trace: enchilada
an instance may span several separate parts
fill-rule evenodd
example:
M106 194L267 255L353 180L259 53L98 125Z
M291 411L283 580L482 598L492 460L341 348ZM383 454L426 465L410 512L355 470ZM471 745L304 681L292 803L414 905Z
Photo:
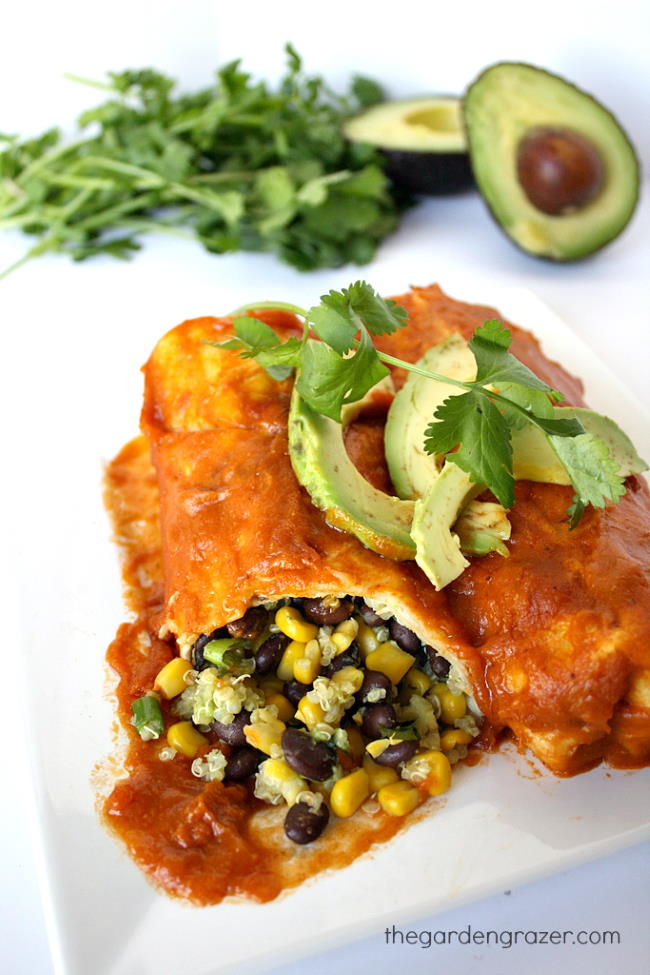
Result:
M153 649L134 658L131 631L119 639L110 658L123 675L126 661L136 659L148 672L136 682L141 693L152 686L166 660L186 659L189 684L177 697L190 699L186 718L203 717L203 729L230 714L195 711L206 647L232 639L250 640L254 654L278 635L302 646L303 673L311 676L304 648L313 640L318 644L318 670L283 722L271 712L248 725L285 725L276 741L268 730L261 766L243 787L191 775L181 756L144 761L145 743L134 740L128 780L115 788L105 810L145 869L170 890L206 902L239 890L263 898L332 862L327 836L282 865L277 809L260 812L255 799L275 799L263 772L267 762L283 761L285 731L307 731L336 756L332 768L343 781L373 767L350 746L360 728L364 747L376 740L363 729L366 711L389 704L394 714L379 729L377 755L407 746L399 770L414 762L414 774L384 780L403 803L407 785L422 797L442 791L430 769L417 768L417 755L436 751L454 765L481 727L484 742L508 727L559 775L584 770L603 758L615 764L640 765L650 760L648 533L648 490L633 476L621 504L590 512L572 534L563 519L571 491L558 485L518 483L508 560L494 554L475 560L457 581L438 593L415 564L391 562L330 525L297 482L288 457L286 426L292 383L274 381L253 362L207 344L230 335L230 320L198 319L179 326L161 340L145 369L146 385L142 424L157 474L163 567L156 561L157 499L143 443L120 460L124 480L113 483L113 499L123 499L145 481L150 485L149 519L134 519L131 558L143 558L139 533L148 522L149 595L146 606L134 583L140 619L134 630ZM410 362L452 332L468 337L494 311L451 301L433 286L398 298L410 314L407 328L377 341L377 346ZM357 817L339 817L336 866L393 832L403 820L366 797L380 793L365 783ZM347 450L358 469L379 489L391 490L383 456L381 400L346 428ZM515 355L576 404L581 403L581 384L543 356L533 337L513 327ZM249 697L236 692L235 715L267 711L273 695L287 698L287 688L241 671L226 681L229 691L249 685ZM347 636L343 627L338 645L331 639L346 623L360 652L350 657L342 699L351 702L310 724L304 698L325 711L337 678L330 668ZM393 687L382 697L358 700L370 656L386 644L409 656L404 673L375 655ZM304 804L316 813L336 784L304 776L288 807ZM151 778L169 777L184 794L152 816L146 796ZM233 847L228 872L205 893L205 857L211 845L222 852ZM300 334L299 324L291 315L259 312L284 337ZM223 735L198 747L199 755L217 751L233 759ZM133 832L144 815L147 821L148 855ZM265 742L250 731L232 750ZM413 753L408 726L428 746ZM188 844L199 862L187 880ZM277 672L289 647L288 641L271 669ZM132 684L122 703L138 696ZM174 722L173 700L164 720ZM258 825L269 814L274 828ZM393 377L398 388L404 378L397 369ZM445 733L453 748L440 748Z

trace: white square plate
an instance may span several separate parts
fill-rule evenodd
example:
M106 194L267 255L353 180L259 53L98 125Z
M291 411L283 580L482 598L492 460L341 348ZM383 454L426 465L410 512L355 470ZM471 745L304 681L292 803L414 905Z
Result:
M112 752L113 708L105 693L104 652L124 614L116 556L101 499L101 464L136 432L141 389L138 370L159 335L185 317L220 312L256 298L281 297L311 303L324 287L339 287L352 277L345 270L301 278L264 258L249 256L199 260L194 274L176 279L176 251L163 244L138 259L138 272L100 262L80 272L55 260L30 269L21 287L6 291L5 312L14 323L5 340L5 372L6 416L12 419L5 439L8 549L15 600L4 631L14 627L18 655L24 663L26 722L32 757L46 913L56 969L69 975L199 975L261 971L306 954L548 874L649 838L650 768L640 772L596 771L565 781L540 771L508 749L457 775L453 790L420 822L344 870L328 874L265 906L237 902L195 910L156 893L96 819L91 774L94 764ZM544 304L525 289L502 287L453 271L440 282L454 297L494 304L506 317L536 332L548 354L584 378L589 405L616 418L630 434L642 455L650 456L650 419L624 386ZM407 289L408 255L403 254L366 274L384 294Z

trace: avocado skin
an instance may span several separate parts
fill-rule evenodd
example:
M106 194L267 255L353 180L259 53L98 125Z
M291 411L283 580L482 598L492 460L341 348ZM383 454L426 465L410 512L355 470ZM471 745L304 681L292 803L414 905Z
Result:
M474 181L462 124L461 103L458 95L440 94L381 102L346 120L342 126L344 136L354 143L371 145L381 153L386 163L385 170L398 196L455 194L471 186ZM442 115L430 121L413 117L431 111Z
M438 196L455 194L466 190L474 185L474 177L468 154L461 153L440 153L382 149L381 151L386 160L386 172L393 185L410 194Z
M496 63L485 68L467 88L463 101L463 113L469 148L470 163L475 183L493 220L499 228L518 249L531 256L554 263L573 263L585 259L610 244L626 229L637 207L640 191L640 162L634 146L614 114L597 99L562 76L526 62L504 62ZM473 142L472 104L481 88L496 69L523 69L535 71L541 77L545 76L555 82L559 81L576 92L587 101L596 106L609 120L626 143L631 165L629 179L634 187L634 195L619 220L610 233L595 243L586 239L582 248L571 254L557 254L532 250L505 226L497 210L486 194L483 179L482 161L477 155ZM559 125L567 124L565 117L558 113L558 117L546 122ZM562 216L545 219L562 220ZM540 220L545 216L540 212ZM592 206L598 206L596 201Z

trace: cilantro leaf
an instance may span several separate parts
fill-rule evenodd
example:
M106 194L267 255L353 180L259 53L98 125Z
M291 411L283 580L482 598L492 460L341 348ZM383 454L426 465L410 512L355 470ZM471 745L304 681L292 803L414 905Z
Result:
M358 332L364 326L373 335L391 334L406 324L407 316L406 310L390 299L383 299L370 285L363 281L358 281L339 292L331 291L326 295L321 296L320 304L310 309L307 314L317 333L324 341L341 354L348 352L353 346Z
M618 473L618 465L604 442L587 432L573 437L564 437L550 436L549 441L559 459L565 468L576 493L573 503L569 511L572 529L578 523L587 504L602 509L608 500L617 503L625 493L624 479Z
M489 320L477 329L468 344L477 362L476 382L483 386L490 385L499 386L503 383L515 383L533 389L543 390L549 393L556 392L539 378L508 351L511 343L511 332L498 320Z
M233 322L233 328L236 336L251 349L259 350L272 347L279 344L281 340L277 333L266 323L252 316L237 316ZM247 353L241 353L247 358Z
M308 319L313 325L315 330L322 340L342 356L353 347L359 328L358 321L352 318L351 310L344 294L340 292L330 291L329 294L321 296L320 304L308 310Z
M437 409L434 415L436 421L428 426L425 433L425 450L429 453L448 453L447 460L456 464L469 475L474 483L487 485L504 507L509 508L514 504L514 480L512 472L512 452L510 428L507 421L494 402L477 390L472 390L465 393L448 397ZM458 446L458 450L453 453L448 452Z
M307 342L302 353L301 367L296 383L297 390L314 410L340 423L342 405L358 400L373 386L388 374L388 369L380 361L368 335L364 331L355 354L345 360L328 344L311 339Z
M366 281L358 281L349 287L343 290L342 294L346 297L352 310L363 322L366 327L373 336L391 334L407 324L407 313L405 309L392 299L383 299Z
M546 391L528 387L519 383L512 382L500 383L499 394L526 410L533 413L538 417L550 419L554 418L553 406ZM500 406L511 428L522 429L529 421L519 410L513 409L500 401Z
M239 316L234 319L233 326L236 337L220 342L206 343L214 346L239 352L243 358L253 358L275 379L280 381L288 378L294 368L299 364L302 345L300 341L293 337L282 343L276 332L264 322L251 316Z
M353 77L352 89L353 93L362 107L366 108L379 102L384 99L384 92L381 86L373 80L363 76L357 75Z

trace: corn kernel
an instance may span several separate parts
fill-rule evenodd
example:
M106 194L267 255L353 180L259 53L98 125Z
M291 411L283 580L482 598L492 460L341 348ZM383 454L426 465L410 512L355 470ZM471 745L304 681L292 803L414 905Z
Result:
M424 696L430 688L432 683L431 679L427 674L415 667L412 667L405 676L404 681L404 685L408 690L417 695Z
M403 816L411 812L420 803L420 795L417 789L406 781L402 780L385 785L378 790L377 799L385 812L392 816Z
M365 755L363 761L363 767L368 774L370 791L371 794L377 792L385 786L390 784L399 780L399 776L396 770L391 767L379 765L372 760L369 755Z
M465 694L455 694L447 688L446 690L438 695L441 707L441 715L442 721L448 724L452 724L457 719L465 716L467 708Z
M293 770L289 766L286 760L280 758L276 759L270 758L265 761L262 766L264 777L273 782L282 796L289 805L293 805L298 795L308 788L306 781Z
M185 676L188 671L192 669L190 662L184 658L176 657L170 661L160 670L155 679L154 686L154 690L159 691L163 698L169 700L175 697L185 690L188 685L185 680Z
M190 721L181 721L170 726L167 732L167 741L170 747L180 752L190 758L194 758L201 747L207 743L207 739L194 727Z
M300 613L296 608L288 606L283 606L276 612L275 621L281 632L292 640L305 643L317 637L318 629L316 625L306 622Z
M345 729L347 733L350 747L350 755L357 760L363 757L365 750L365 746L362 735L357 727L354 726L350 726Z
M358 629L356 639L362 659L365 660L367 655L378 648L379 643L374 630L361 619L357 617Z
M356 637L358 630L358 624L356 620L352 619L348 619L339 623L331 637L332 641L337 648L337 655L348 649Z
M358 668L350 666L342 668L334 673L331 678L334 683L339 684L346 682L351 684L353 688L353 693L355 693L360 689L364 679L364 671Z
M303 684L312 684L320 672L321 654L320 647L318 641L314 639L309 641L305 646L302 656L295 661L293 665L293 678Z
M416 768L418 772L423 771L425 778L420 781L430 796L437 796L447 791L451 784L451 766L447 757L441 751L431 750L417 754L407 765L408 770Z
M446 753L451 751L455 748L467 745L472 741L472 736L466 731L459 729L448 729L441 734L440 739L440 746L442 751Z
M413 656L398 648L394 643L388 641L383 643L366 657L365 663L367 668L385 674L394 684L398 684L412 666L414 661Z
M279 693L271 693L266 698L266 705L274 705L278 710L278 717L281 722L287 722L294 718L295 709L287 697Z
M379 757L390 745L388 738L381 738L370 742L366 746L366 750L373 759Z
M324 721L325 713L321 705L316 702L310 701L305 695L300 701L295 714L296 719L303 722L310 731L317 724Z
M334 785L330 797L330 805L333 812L341 818L347 818L354 814L369 795L369 780L366 771L360 768L338 780Z
M293 678L293 670L295 662L303 656L306 644L298 641L292 641L285 649L277 669L277 676L282 681L291 681Z
M245 726L243 730L247 743L268 755L271 755L272 746L281 746L282 735L286 727L283 721L276 719L270 719L272 720L255 722Z

